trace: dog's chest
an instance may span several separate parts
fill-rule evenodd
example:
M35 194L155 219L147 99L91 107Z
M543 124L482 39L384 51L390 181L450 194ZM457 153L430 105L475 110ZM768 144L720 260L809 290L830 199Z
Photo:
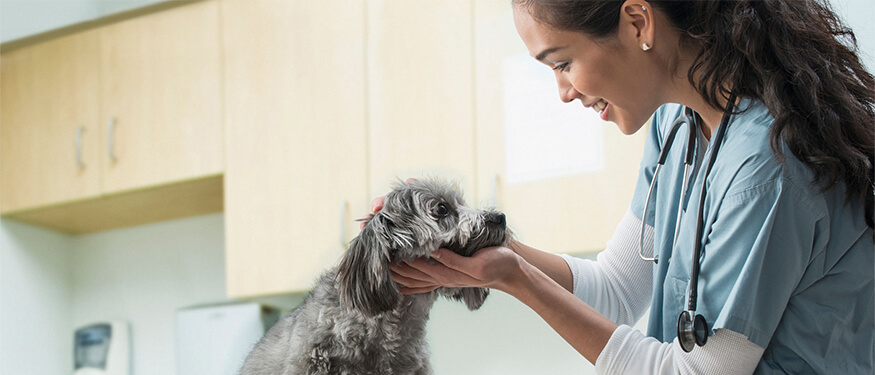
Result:
M428 349L424 337L427 315L413 314L409 310L389 312L371 319L331 309L318 315L315 320L320 327L309 333L321 332L322 334L312 335L310 345L301 353L309 374L431 374Z

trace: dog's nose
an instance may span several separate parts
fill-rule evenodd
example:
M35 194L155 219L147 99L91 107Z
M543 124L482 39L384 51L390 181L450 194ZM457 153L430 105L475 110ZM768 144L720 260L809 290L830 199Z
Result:
M486 219L488 223L500 226L502 226L502 227L506 225L506 218L504 214L502 213L495 213L493 214L489 214Z

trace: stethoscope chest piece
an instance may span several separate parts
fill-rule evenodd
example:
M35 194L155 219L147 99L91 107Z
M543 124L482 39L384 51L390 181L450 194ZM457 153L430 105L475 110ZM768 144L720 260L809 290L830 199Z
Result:
M678 340L683 350L688 353L692 351L696 345L703 346L706 344L708 337L708 326L706 320L702 315L698 314L693 317L693 313L688 310L684 310L679 315L677 329L677 334Z

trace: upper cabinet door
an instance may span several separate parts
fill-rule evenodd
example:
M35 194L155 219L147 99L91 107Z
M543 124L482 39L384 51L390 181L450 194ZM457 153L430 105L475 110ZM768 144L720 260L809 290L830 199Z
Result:
M0 151L0 188L3 195L1 211L5 213L99 195L99 135L98 116L99 100L98 39L95 31L86 31L2 54L0 65Z
M561 104L553 72L530 56L515 30L510 2L505 0L477 0L475 4L475 66L476 76L478 183L480 192L507 214L509 224L523 243L545 251L564 253L576 253L602 250L629 206L633 193L646 135L646 126L633 136L623 135L613 123L602 122L590 109L583 109L579 102Z
M358 232L359 224L354 220L368 213L367 178L367 138L365 96L365 3L359 0L283 1L222 0L225 93L228 136L225 190L226 250L228 295L238 297L309 290L318 275L337 263L352 235Z
M106 149L101 154L104 167L103 189L108 193L221 173L223 169L223 130L221 114L221 85L218 3L214 1L201 1L174 9L124 21L100 29L100 68L102 76L101 93L101 137Z
M463 0L439 1L375 0L368 2L368 117L370 132L370 163L371 179L370 194L374 196L386 194L392 183L410 177L423 177L427 175L452 179L459 183L472 205L476 205L475 179L474 118L473 85L472 2Z

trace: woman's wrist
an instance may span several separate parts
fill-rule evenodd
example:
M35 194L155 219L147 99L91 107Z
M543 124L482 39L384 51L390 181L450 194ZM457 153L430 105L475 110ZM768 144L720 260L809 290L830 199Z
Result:
M520 255L516 253L516 261L506 274L500 281L499 285L494 288L516 297L522 293L525 293L526 289L532 285L529 281L532 271L537 268Z
M573 275L566 261L561 256L534 248L517 241L513 241L507 246L512 250L521 256L527 262L532 266L537 268L571 293L573 290Z

